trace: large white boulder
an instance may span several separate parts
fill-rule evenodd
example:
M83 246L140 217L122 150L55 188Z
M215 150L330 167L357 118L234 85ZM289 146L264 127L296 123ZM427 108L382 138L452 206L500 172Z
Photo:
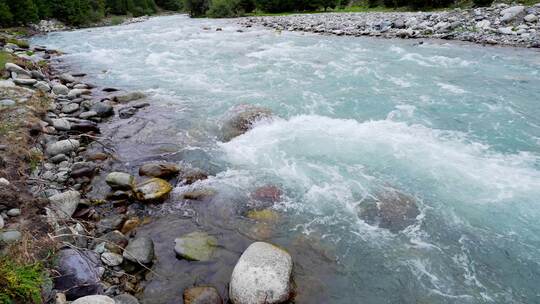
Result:
M115 304L115 301L111 298L107 296L101 295L89 295L91 296L87 296L80 298L71 303L74 304Z
M231 301L235 304L263 304L282 303L288 300L291 294L291 276L293 263L291 257L288 252L274 245L263 242L257 242L250 245L241 256L233 271L229 288L229 294Z

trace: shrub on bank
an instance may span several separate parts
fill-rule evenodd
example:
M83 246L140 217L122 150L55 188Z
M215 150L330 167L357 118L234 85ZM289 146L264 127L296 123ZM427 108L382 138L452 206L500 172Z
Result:
M183 6L185 11L189 13L190 17L198 17L205 16L205 15L208 10L210 6L210 1L208 0L183 0Z
M45 277L42 265L38 263L26 265L22 265L7 258L0 258L0 303L42 303L41 294L41 287L45 280Z

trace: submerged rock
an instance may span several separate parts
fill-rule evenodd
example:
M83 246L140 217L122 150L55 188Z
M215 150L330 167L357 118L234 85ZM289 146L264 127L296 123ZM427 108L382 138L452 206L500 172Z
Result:
M175 246L174 250L179 257L189 260L198 261L206 261L210 260L213 254L217 247L217 240L215 237L211 236L204 232L200 232L196 231L185 235L175 240Z
M417 217L420 213L414 198L398 191L390 191L379 195L374 199L362 202L357 208L359 217L371 225L373 225L390 230L392 232L396 233L415 223Z
M128 260L132 262L137 263L148 264L152 262L154 255L154 244L152 239L145 237L139 237L130 241L128 245L125 249L123 253L123 257Z
M189 288L184 290L183 294L183 298L184 304L223 304L222 300L216 288L212 287L202 286L200 287L195 287Z
M266 186L260 187L255 190L251 195L254 199L265 202L277 202L281 200L282 191L279 187L272 185L268 185Z
M278 221L279 217L278 213L271 209L264 209L262 210L251 210L247 212L246 217L258 221L270 223L274 223Z
M293 263L290 255L284 250L274 245L263 242L257 242L250 245L244 252L234 268L231 278L229 289L229 295L233 304L261 304L282 303L290 299L291 293L291 276Z
M172 189L171 184L164 180L159 178L152 178L137 185L134 190L135 195L137 199L144 202L153 201L160 201L164 199Z
M126 103L132 101L141 99L146 97L146 95L144 93L140 92L131 92L123 95L120 95L113 97L113 101L117 102L118 103Z
M235 137L243 134L252 128L257 121L270 118L272 114L271 110L266 108L246 104L242 104L234 107L227 113L221 127L222 137L223 141L229 141Z
M102 292L99 267L101 266L98 255L93 252L85 250L65 249L58 252L58 264L56 268L58 275L54 278L55 289L65 293L69 301L75 299L88 295L98 294Z
M139 171L139 175L143 176L147 176L163 178L169 178L179 174L180 170L179 166L173 163L147 163L140 167Z

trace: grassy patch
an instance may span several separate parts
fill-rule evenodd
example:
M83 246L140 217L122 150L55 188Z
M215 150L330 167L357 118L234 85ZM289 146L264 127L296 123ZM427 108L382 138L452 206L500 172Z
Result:
M126 18L122 16L112 16L110 21L111 25L118 25L122 24L125 20Z
M14 58L13 57L11 54L6 52L0 51L0 80L2 77L2 75L4 71L5 65L8 62L12 62Z
M6 40L8 43L12 43L16 45L21 48L29 48L29 43L27 41L13 38L9 38Z
M45 281L46 276L45 275L43 266L39 263L34 263L25 265L14 261L6 257L0 259L0 303L4 304L17 303L42 303L41 294L41 287Z

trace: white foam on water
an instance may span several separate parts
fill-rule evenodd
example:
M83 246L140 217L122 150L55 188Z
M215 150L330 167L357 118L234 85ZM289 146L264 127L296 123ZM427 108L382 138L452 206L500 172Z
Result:
M456 85L445 83L439 82L435 83L442 89L451 93L456 94L464 94L468 92Z

